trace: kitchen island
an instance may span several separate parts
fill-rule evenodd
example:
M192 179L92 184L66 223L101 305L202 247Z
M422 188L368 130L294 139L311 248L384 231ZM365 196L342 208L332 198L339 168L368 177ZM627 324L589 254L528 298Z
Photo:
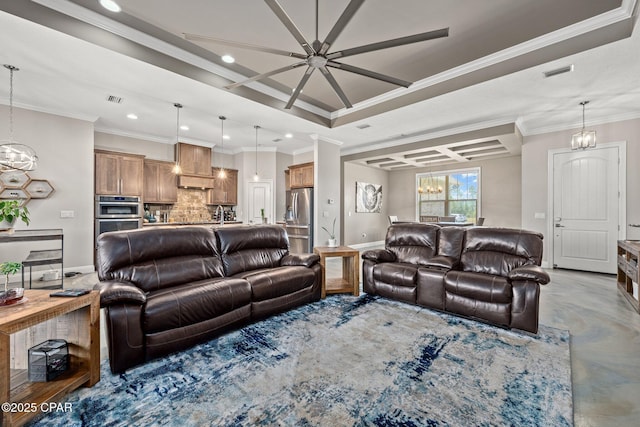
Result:
M202 221L198 222L155 222L143 223L143 227L173 226L227 226L232 226L241 225L244 223L241 221L224 221L224 225L221 225L220 221Z

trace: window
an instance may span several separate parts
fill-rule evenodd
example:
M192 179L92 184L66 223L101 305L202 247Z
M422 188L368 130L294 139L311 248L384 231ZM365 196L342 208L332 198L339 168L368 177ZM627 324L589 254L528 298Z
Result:
M480 168L463 170L434 172L434 173L416 174L417 188L417 209L418 219L449 216L464 215L467 221L475 223L479 213L480 187Z

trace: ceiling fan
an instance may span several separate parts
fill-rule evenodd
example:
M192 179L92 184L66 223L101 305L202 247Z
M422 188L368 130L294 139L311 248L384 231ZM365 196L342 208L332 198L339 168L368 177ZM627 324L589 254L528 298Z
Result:
M226 89L231 89L306 65L306 71L286 104L285 109L290 109L298 97L313 72L318 68L331 86L346 108L351 108L352 104L329 70L329 68L335 68L407 88L413 83L404 80L365 69L335 61L336 59L384 49L448 36L449 27L441 29L374 43L329 53L329 49L352 18L365 0L351 0L323 42L318 41L318 0L316 0L316 40L309 44L301 32L282 7L277 0L264 0L278 18L301 46L305 53L288 52L283 50L186 33L183 35L187 40L202 41L292 57L302 60L291 65L260 74L239 82L228 85Z

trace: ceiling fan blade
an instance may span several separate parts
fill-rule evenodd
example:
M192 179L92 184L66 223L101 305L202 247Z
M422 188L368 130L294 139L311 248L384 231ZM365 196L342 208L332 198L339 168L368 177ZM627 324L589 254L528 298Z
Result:
M445 29L436 30L404 37L384 41L353 48L343 50L326 55L327 59L333 59L355 55L403 45L440 38L448 36L449 28L443 28Z
M340 63L333 61L328 61L326 65L335 68L361 75L396 85L406 87L408 87L413 83L408 81L385 75L361 68L346 64Z
M316 53L312 46L308 42L300 31L295 24L276 0L264 0L266 3L294 37L306 52L310 55L312 55Z
M195 41L208 42L228 46L257 51L292 57L304 59L308 56L303 54L292 52L256 45L237 42L221 39L205 36L187 33L183 33L183 35L186 40Z
M245 85L251 82L263 79L267 77L297 68L303 65L306 65L306 61L302 61L297 63L286 66L281 68L257 75L245 80L225 86L226 89L233 89L237 87Z
M333 76L330 72L326 67L321 67L320 70L338 96L342 101L346 108L352 108L352 105L343 91Z
M285 107L285 109L290 109L295 101L298 97L309 78L315 69L314 67L309 66L305 72L297 87L294 89L293 93Z
M359 8L364 2L364 0L352 0L347 6L340 17L334 25L324 41L320 49L319 54L325 54L355 14Z

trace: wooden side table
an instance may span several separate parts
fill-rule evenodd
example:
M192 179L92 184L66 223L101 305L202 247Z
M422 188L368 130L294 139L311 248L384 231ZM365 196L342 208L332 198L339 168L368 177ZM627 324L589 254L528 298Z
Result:
M99 291L93 291L83 296L72 298L50 297L51 290L25 290L24 295L27 302L0 308L0 404L5 404L1 413L2 426L23 425L38 414L43 408L47 409L47 402L59 400L71 391L83 385L90 387L100 380ZM26 382L26 369L12 369L11 335L48 321L55 323L46 325L49 336L44 339L57 338L66 339L69 345L70 369L55 380L47 382ZM25 352L14 359L13 365L20 363L25 366L26 349L21 349Z
M314 247L314 252L320 256L320 264L322 268L322 291L321 298L325 298L326 294L341 293L351 293L357 297L359 294L359 251L346 246L330 247ZM342 277L334 278L327 278L326 269L326 259L332 257L342 257Z

